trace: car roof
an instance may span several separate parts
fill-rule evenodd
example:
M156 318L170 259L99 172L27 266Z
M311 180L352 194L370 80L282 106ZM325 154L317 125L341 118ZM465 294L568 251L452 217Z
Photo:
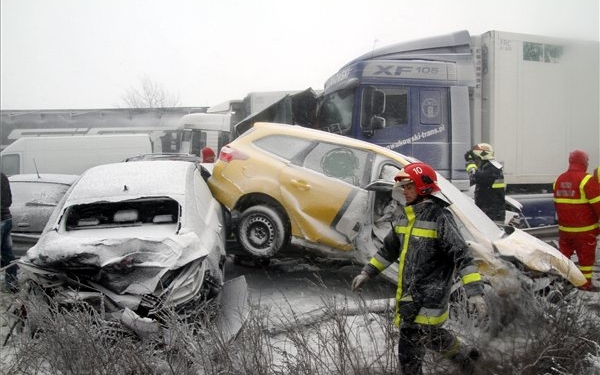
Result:
M198 156L193 154L179 153L149 153L133 156L126 159L125 158L125 162L140 161L147 161L151 160L155 161L162 160L177 160L200 163L203 160Z
M68 205L81 201L97 198L104 198L108 200L118 200L146 196L183 196L187 188L189 176L196 168L193 163L182 161L138 161L134 163L126 162L107 164L93 167L84 172L68 197Z
M327 142L373 151L387 156L394 159L398 159L398 157L404 158L407 164L415 159L413 159L384 147L371 143L355 139L342 135L304 127L297 125L291 125L276 123L256 122L247 135L251 137L253 132L257 132L259 136L268 135L285 135L294 136L311 140L315 140Z
M39 182L50 183L65 184L70 185L76 181L79 176L80 175L63 174L20 174L18 175L13 175L8 178L10 182Z

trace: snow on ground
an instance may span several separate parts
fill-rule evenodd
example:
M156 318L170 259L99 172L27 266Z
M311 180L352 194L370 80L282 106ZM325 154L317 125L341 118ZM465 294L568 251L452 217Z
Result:
M290 326L294 326L307 335L303 337L309 340L312 346L322 345L323 340L335 340L341 329L335 325L341 322L345 326L342 330L348 335L349 349L359 353L366 364L372 358L395 355L394 343L390 342L390 332L394 333L398 329L390 325L390 309L394 306L395 285L380 277L369 282L360 297L351 292L350 285L353 277L360 272L361 266L344 261L316 260L305 258L273 259L270 265L262 267L253 265L236 264L231 258L227 261L225 271L226 279L232 279L241 275L245 275L248 285L251 305L266 319L268 332L271 338L272 360L277 363L283 363L296 355L299 350L289 330ZM3 292L0 295L0 308L2 312L0 319L0 339L3 343L9 328L6 311L14 296ZM578 297L585 301L586 305L600 316L600 292L578 292ZM600 286L600 267L596 266L594 274L594 284ZM597 363L600 370L600 358L590 357L590 362ZM343 318L331 316L340 313ZM0 357L0 364L7 359ZM600 250L597 255L600 266ZM388 310L387 315L380 312ZM454 322L449 322L451 328ZM3 274L0 280L3 283Z

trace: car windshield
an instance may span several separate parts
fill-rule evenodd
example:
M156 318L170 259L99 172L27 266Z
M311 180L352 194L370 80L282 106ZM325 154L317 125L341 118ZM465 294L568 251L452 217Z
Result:
M169 198L161 197L159 198L148 198L116 202L100 202L88 204L76 205L69 208L66 214L66 230L90 229L111 227L134 226L146 224L173 224L178 222L179 216L179 206L178 202Z
M15 181L11 182L10 181L13 204L40 203L42 202L47 203L58 203L69 187L69 185L43 182L13 182Z

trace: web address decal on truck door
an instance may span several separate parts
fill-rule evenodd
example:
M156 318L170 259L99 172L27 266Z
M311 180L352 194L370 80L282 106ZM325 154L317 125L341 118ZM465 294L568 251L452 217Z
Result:
M404 139L398 140L386 146L386 148L395 149L404 145L410 144L414 142L422 141L430 137L441 133L446 130L446 126L443 124L439 126L439 127L425 131L423 131L414 134L410 137Z

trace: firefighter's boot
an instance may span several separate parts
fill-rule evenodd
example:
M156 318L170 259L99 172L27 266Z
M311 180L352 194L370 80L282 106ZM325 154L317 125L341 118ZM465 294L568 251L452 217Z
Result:
M449 359L456 364L461 368L463 374L468 375L473 375L475 368L474 362L478 360L480 356L480 352L477 348L465 345L461 347L459 352Z

